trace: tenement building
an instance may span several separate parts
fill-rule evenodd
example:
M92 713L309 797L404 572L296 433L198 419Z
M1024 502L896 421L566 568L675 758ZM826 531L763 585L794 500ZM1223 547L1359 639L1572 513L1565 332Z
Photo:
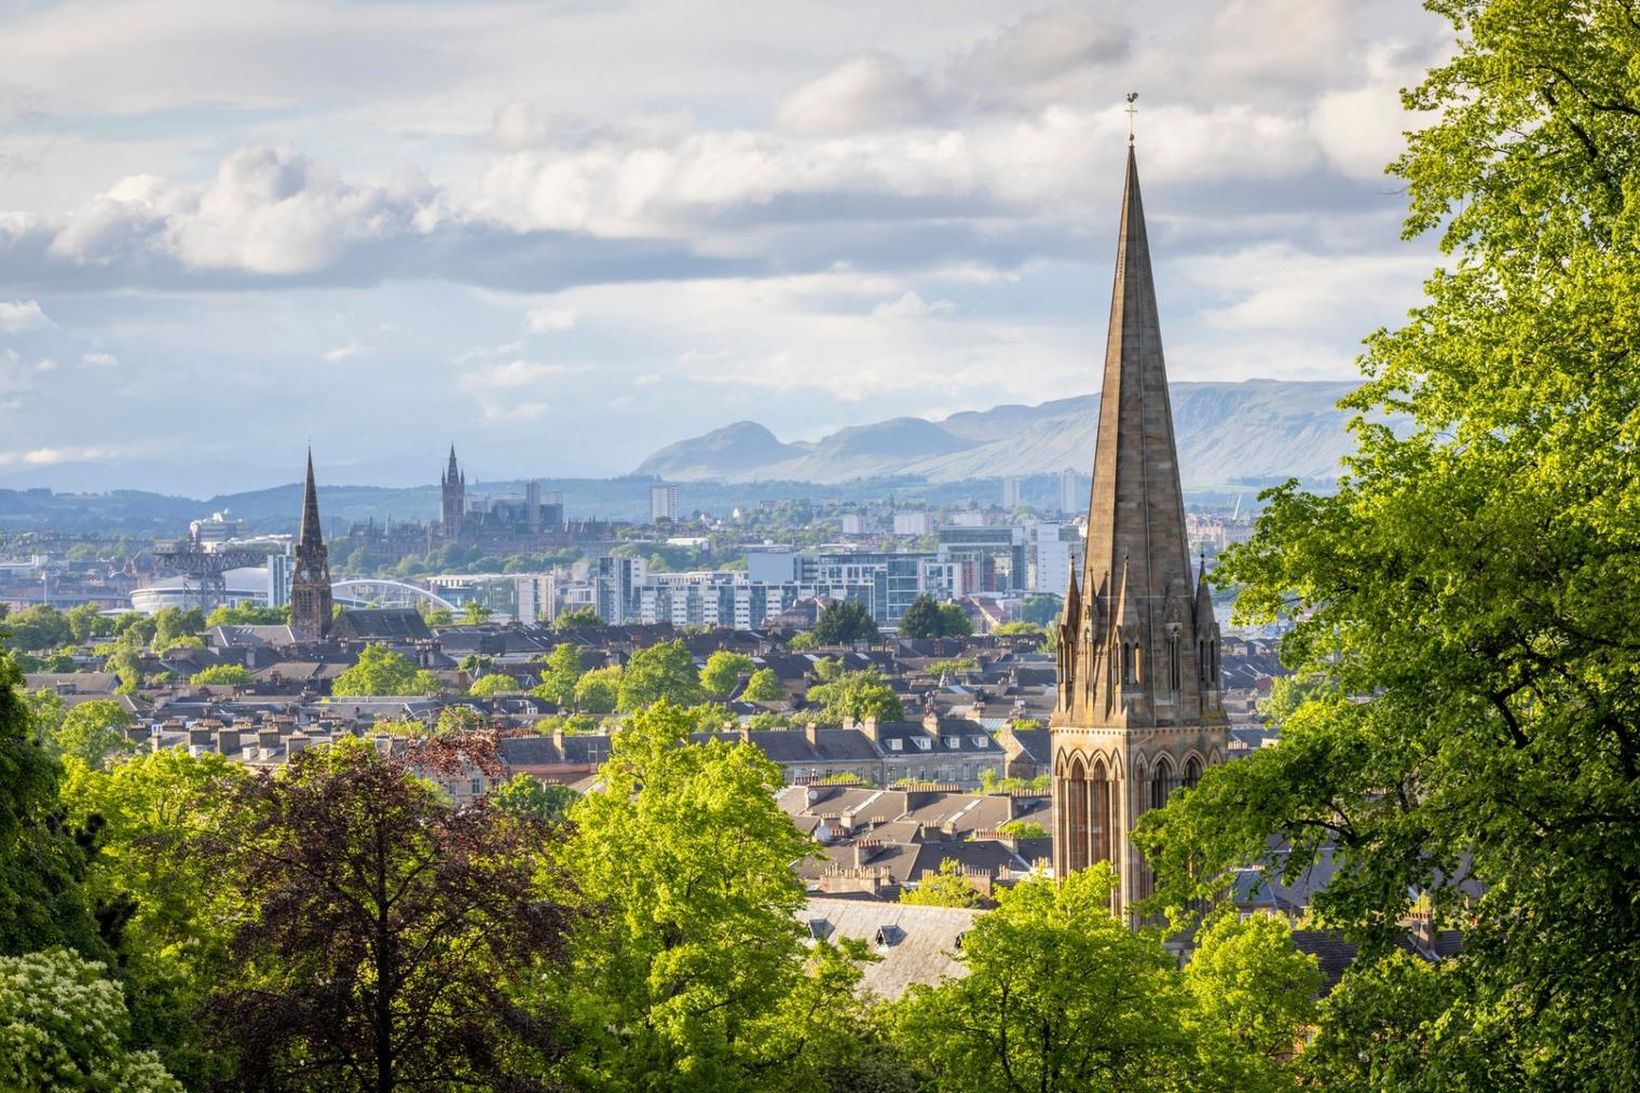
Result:
M1204 573L1192 573L1154 285L1134 151L1129 146L1094 462L1085 555L1079 578L1072 572L1059 631L1057 699L1050 730L1056 811L1055 866L1059 876L1109 860L1120 878L1112 909L1131 918L1131 905L1150 892L1153 878L1130 837L1138 818L1182 786L1193 785L1206 765L1223 762L1228 750L1228 725L1219 699L1219 635Z

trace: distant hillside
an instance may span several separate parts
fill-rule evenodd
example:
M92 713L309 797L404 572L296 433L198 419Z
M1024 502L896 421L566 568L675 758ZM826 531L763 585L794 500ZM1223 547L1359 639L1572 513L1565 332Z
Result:
M754 482L778 480L834 484L894 476L915 476L937 483L1015 475L1053 474L1068 467L1083 471L1091 464L1099 399L1090 395L1031 406L1005 405L981 412L962 412L937 423L907 417L840 430L811 445L782 444L766 429L748 421L668 446L643 462L635 473L680 481ZM1176 383L1169 387L1184 486L1199 489L1296 477L1311 480L1331 480L1352 442L1345 429L1348 418L1335 404L1356 385L1350 382L1300 382L1256 380L1239 383Z

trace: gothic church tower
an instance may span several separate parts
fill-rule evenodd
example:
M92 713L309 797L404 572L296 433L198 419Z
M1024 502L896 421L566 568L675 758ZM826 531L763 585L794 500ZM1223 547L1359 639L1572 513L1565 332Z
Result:
M1162 804L1177 787L1193 785L1205 766L1225 760L1229 733L1219 697L1219 637L1204 571L1192 573L1154 285L1134 150L1129 145L1092 481L1085 559L1080 579L1073 571L1059 630L1058 693L1051 728L1056 826L1054 849L1057 876L1110 860L1121 881L1112 908L1130 919L1130 904L1150 894L1153 877L1129 838L1141 813Z
M450 450L448 466L441 478L441 530L445 541L456 541L461 537L465 515L465 473L459 470L453 444Z
M299 535L294 552L294 569L291 588L292 630L299 641L318 641L328 636L332 622L332 592L327 549L322 536L312 458L309 450Z

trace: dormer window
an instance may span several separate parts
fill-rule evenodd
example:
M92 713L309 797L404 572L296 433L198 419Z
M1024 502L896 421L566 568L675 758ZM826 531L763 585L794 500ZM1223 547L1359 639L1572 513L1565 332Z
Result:
M926 737L917 737L915 741L920 750L927 751L931 750L932 746L932 742L930 738Z
M961 738L956 736L944 739L945 746L949 749L959 749L961 746Z
M891 751L898 752L902 750L903 742L900 738L892 738L887 741L888 746Z
M988 737L981 735L977 735L970 738L973 747L977 749L983 749L988 747L989 741Z

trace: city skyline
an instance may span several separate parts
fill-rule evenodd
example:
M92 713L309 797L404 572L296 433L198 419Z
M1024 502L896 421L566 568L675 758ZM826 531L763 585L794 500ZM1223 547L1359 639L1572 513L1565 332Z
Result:
M452 442L493 476L624 474L658 445L750 417L791 441L898 414L927 416L1094 392L1113 242L1107 220L1128 124L1123 93L1139 88L1138 148L1168 259L1157 264L1174 379L1347 378L1360 337L1413 303L1434 251L1398 240L1404 197L1380 172L1406 126L1394 93L1445 51L1450 32L1415 6L1353 5L1247 0L1187 5L1163 28L1129 5L1062 4L997 15L994 5L950 4L937 24L894 10L854 19L824 6L723 7L721 20L698 20L662 5L233 5L36 5L11 20L0 61L0 335L0 486L45 484L106 465L106 484L198 494L281 483L306 437L321 443L330 481L426 482L426 451Z

